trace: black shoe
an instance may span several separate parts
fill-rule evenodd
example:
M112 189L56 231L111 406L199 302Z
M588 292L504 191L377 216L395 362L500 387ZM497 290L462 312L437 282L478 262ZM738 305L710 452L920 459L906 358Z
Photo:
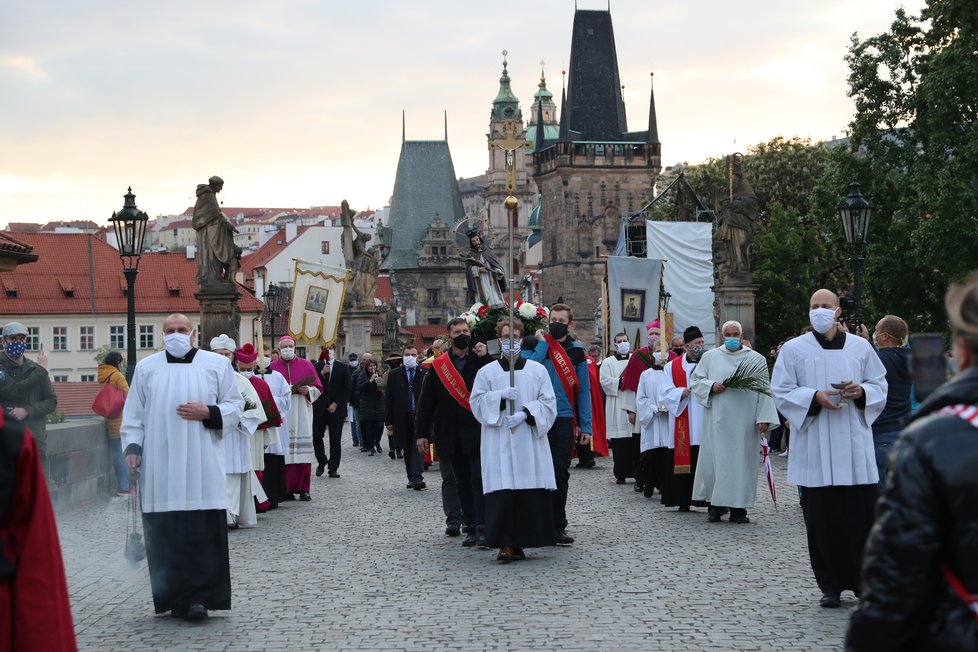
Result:
M621 478L617 478L616 480L616 484L619 485L623 485L626 483L625 479Z
M479 537L477 535L475 528L471 527L470 528L465 538L461 544L465 547L472 547L476 545L478 541Z
M338 472L334 470L330 470L329 472L328 470L328 477L331 478L340 478L340 476Z
M720 508L712 506L708 508L708 522L713 523L720 522L721 518L722 512Z
M460 535L460 526L457 524L452 524L447 526L445 532L446 536L452 537L456 537Z
M561 545L569 545L574 543L574 538L568 535L565 530L559 530L556 534L555 540L556 544Z
M426 483L422 481L418 481L413 484L413 487L417 492L426 488Z
M730 512L729 523L744 524L750 523L750 520L747 515L746 509L731 509Z
M388 453L390 459L396 459L395 451L393 450L389 450Z
M299 500L302 501L306 502L311 501L311 495L307 492L301 492L299 496Z
M187 608L186 620L193 622L199 622L207 618L208 614L207 609L202 604L194 603Z
M376 452L382 454L383 452L382 447L379 445L378 444L375 448Z
M317 477L321 477L323 475L325 468L325 464L321 463L317 465L316 471L315 473Z
M396 454L396 458L399 459L403 459L403 452L401 451L397 451Z
M681 506L678 508L678 512L690 512L691 510L690 505L685 505L687 506Z
M819 602L820 607L827 608L839 608L841 604L839 593L825 591Z
M171 610L171 616L177 618L185 619L187 616L188 608L185 604L184 606L176 607Z
M227 524L227 529L230 530L236 530L240 527L238 523L234 522L232 523Z
M597 462L593 461L588 462L579 462L576 466L576 468L591 469L595 468Z
M654 494L655 490L655 486L652 484L643 486L643 494L645 498L651 498Z
M634 486L634 491L637 492L642 492L644 489L644 485L638 482L636 482Z
M360 452L367 452L369 449L365 446L361 446L360 448Z
M375 451L374 450L370 450L368 454L368 456L373 456L375 455Z
M484 548L488 548L485 529L482 525L477 528L477 546Z
M471 532L472 530L472 526L467 524L463 524L465 525L462 525L461 530L462 532L467 534Z
M294 501L296 500L295 495L294 493L288 493L283 497L283 501Z

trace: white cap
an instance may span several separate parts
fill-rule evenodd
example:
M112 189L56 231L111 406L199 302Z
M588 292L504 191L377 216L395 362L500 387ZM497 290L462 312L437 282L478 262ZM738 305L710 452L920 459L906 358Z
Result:
M227 334L222 334L217 337L213 338L210 343L210 347L212 351L223 350L234 352L237 348L235 343Z
M29 335L27 328L22 324L18 322L12 321L3 326L2 333L2 337L9 337L18 335L22 335L26 336Z

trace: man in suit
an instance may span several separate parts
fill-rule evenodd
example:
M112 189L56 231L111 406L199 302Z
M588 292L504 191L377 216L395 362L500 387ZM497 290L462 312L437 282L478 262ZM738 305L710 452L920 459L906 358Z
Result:
M322 476L328 464L328 474L330 478L339 478L338 468L341 460L341 437L352 385L350 370L348 366L335 360L335 346L330 346L314 366L321 379L324 391L313 404L313 442L317 463L316 476ZM327 427L329 434L329 458L325 455L324 437Z
M416 448L415 443L414 422L421 390L427 370L419 365L417 348L411 344L402 349L403 363L389 372L385 396L385 426L388 433L393 435L394 446L404 449L404 459L408 481L407 488L418 490L424 489L426 485L423 480L424 456Z
M455 318L447 323L452 348L434 360L425 378L419 399L415 425L417 450L422 454L428 449L428 433L435 433L435 441L441 465L450 465L455 475L464 519L469 528L463 546L475 546L484 536L485 521L480 459L481 427L468 406L468 397L479 369L493 360L486 354L486 345L480 342L473 346L469 326L463 318Z

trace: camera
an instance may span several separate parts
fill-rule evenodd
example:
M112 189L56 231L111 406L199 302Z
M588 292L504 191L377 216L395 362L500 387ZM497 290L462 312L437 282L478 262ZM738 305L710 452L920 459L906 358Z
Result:
M860 325L855 316L857 305L856 301L854 298L846 296L839 296L839 304L842 310L839 321L849 325L850 328L856 328Z

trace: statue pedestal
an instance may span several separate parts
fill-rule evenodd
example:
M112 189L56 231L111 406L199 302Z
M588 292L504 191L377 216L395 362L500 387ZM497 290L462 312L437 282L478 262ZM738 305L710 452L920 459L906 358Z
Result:
M747 282L743 283L734 282L721 285L715 288L716 305L715 309L717 329L717 343L722 342L722 334L718 331L726 321L734 320L740 322L743 327L743 334L744 338L752 341L755 336L755 298L758 285Z
M202 348L209 348L210 340L222 334L226 334L240 346L242 343L239 337L240 315L238 305L239 295L235 284L224 282L204 284L195 295L200 304L200 332Z
M350 353L356 353L360 355L365 352L373 350L372 341L372 323L378 313L373 310L344 310L341 317L341 325L344 335L344 340L342 344L342 350L338 351L336 355L345 357ZM384 333L378 333L381 337Z

